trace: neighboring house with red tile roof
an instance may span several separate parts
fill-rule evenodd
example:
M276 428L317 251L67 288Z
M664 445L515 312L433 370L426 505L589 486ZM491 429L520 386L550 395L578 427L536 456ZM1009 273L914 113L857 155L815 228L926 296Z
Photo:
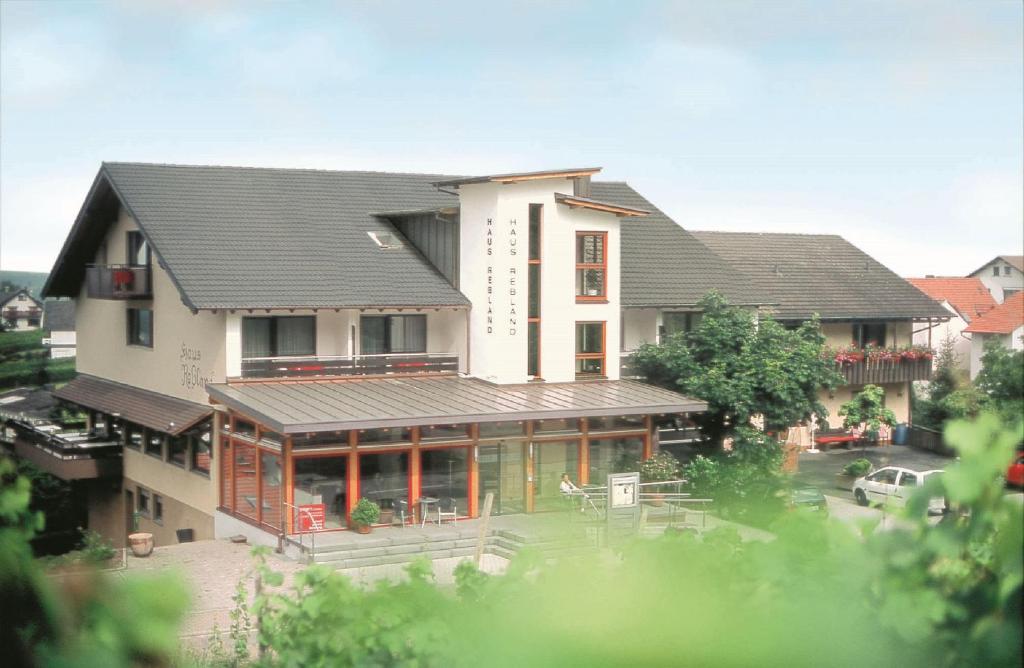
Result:
M1015 350L1024 349L1024 292L1016 292L999 305L974 320L963 332L971 336L971 378L975 377L981 368L981 359L986 341L996 339L1006 347Z
M980 279L990 291L996 302L1002 303L1013 294L1024 290L1024 256L1001 255L996 257L969 275Z
M932 298L941 303L952 314L949 321L934 324L930 327L923 327L914 331L913 339L915 344L937 347L948 339L952 341L958 358L958 366L966 371L970 369L971 339L963 335L963 330L975 319L997 305L990 292L978 277L947 277L927 276L923 278L908 278L907 281Z

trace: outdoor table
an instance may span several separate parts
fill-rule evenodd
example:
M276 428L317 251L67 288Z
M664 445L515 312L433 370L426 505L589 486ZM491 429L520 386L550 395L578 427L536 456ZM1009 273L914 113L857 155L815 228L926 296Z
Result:
M421 516L421 528L425 527L426 522L429 514L429 510L430 506L439 503L439 499L434 497L420 497L418 500Z

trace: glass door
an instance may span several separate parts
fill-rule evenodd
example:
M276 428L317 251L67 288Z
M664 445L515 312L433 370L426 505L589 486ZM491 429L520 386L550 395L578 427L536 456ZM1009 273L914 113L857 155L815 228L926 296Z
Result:
M509 441L478 446L478 470L479 478L478 493L479 507L482 512L485 497L488 492L495 494L491 513L497 515L504 514L521 513L525 511L525 480L526 476L525 455L526 445L524 441Z
M574 484L579 486L578 474L579 458L579 440L574 440L534 443L534 511L546 511L564 509L565 505L560 489L561 476L567 473Z

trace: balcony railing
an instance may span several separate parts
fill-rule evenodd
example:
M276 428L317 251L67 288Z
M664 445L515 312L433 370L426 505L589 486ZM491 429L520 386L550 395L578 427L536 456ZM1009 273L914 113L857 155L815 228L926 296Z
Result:
M845 377L847 384L852 385L895 383L914 381L930 380L932 373L932 359L921 359L879 360L866 359L858 361L836 363L837 370Z
M242 378L270 378L379 375L432 373L457 373L459 369L459 356L453 353L413 353L407 354L392 354L345 356L306 356L242 358Z
M118 265L88 265L86 272L86 276L88 296L92 298L105 299L137 299L151 297L150 267L146 266Z
M25 419L8 419L5 424L15 433L14 444L16 454L32 462L44 470L64 480L94 479L104 477L120 477L122 470L122 446L120 442L82 431L62 431L57 425Z

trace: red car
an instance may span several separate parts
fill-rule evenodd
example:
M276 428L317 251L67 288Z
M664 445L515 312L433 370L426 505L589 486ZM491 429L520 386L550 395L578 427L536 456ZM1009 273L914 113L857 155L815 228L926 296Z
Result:
M1009 466L1006 473L1006 480L1008 484L1018 487L1024 487L1024 451L1018 451L1014 460Z

